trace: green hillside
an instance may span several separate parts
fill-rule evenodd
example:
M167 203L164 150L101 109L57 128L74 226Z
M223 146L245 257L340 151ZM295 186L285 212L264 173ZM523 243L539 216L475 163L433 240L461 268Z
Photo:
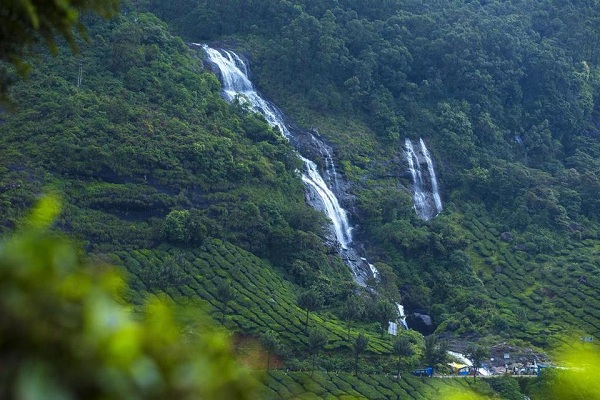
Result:
M146 6L168 21L173 30L191 40L227 43L250 58L253 77L262 91L301 125L315 127L329 140L357 201L351 206L359 226L354 235L368 245L368 258L388 264L398 276L405 306L432 315L437 332L517 337L545 345L552 335L568 328L597 336L598 286L592 283L599 267L594 252L599 240L598 175L598 54L596 50L598 9L591 3L557 2L477 2L443 1L428 3L390 0L384 3L346 0L330 1L269 1L257 3L229 0L216 5L201 1L166 5L151 1ZM412 209L409 177L403 151L404 138L423 138L432 152L440 178L445 209L441 216L427 224L417 219Z
M277 371L270 374L259 391L262 399L370 399L422 399L449 398L453 395L475 392L484 395L489 395L495 393L486 382L473 383L472 379L428 379L424 380L413 377L403 377L399 380L388 376L380 375L361 375L357 376L347 373L337 373L333 372L312 374L304 372L294 372L286 373Z
M61 198L63 210L52 229L74 239L88 258L121 267L130 281L123 300L140 307L149 293L165 295L180 303L204 306L229 336L256 342L275 331L280 345L273 351L281 370L269 372L261 389L265 398L444 398L446 390L467 389L489 396L502 385L451 379L422 380L404 376L412 368L431 363L446 367L443 357L434 357L419 331L400 332L410 354L395 354L396 338L381 332L389 320L385 312L399 298L407 312L430 315L433 324L423 330L458 343L509 343L548 351L572 337L600 336L600 201L600 52L600 8L591 2L463 1L268 0L174 1L125 1L120 15L108 21L82 15L90 40L78 39L79 52L72 54L66 41L57 40L57 55L41 47L20 53L33 68L25 81L9 82L15 68L1 59L2 89L14 103L0 113L0 234L13 234L40 195L53 192ZM299 170L303 167L291 144L239 100L228 103L221 97L219 77L208 69L203 52L185 42L202 42L236 51L249 62L251 78L261 92L281 108L295 126L315 131L330 145L347 192L342 204L349 212L356 246L382 273L365 288L358 287L330 239L325 215L308 206ZM413 207L412 182L404 149L406 138L425 141L432 154L440 184L444 212L427 222L418 218ZM315 351L310 342L322 332L327 344ZM369 339L365 351L356 350L359 337ZM403 379L394 381L399 355ZM302 307L302 297L312 296L315 304ZM358 359L362 374L351 375Z

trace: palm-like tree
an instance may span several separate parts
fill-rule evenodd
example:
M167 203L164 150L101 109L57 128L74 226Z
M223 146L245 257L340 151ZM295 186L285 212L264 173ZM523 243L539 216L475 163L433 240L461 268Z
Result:
M268 330L260 335L260 342L262 346L267 352L267 371L271 370L270 369L270 364L271 354L277 352L281 347L279 336L277 333L271 330Z
M400 376L401 365L401 361L403 357L411 357L414 353L410 341L408 337L403 337L401 336L394 342L393 347L393 354L397 356L397 380L399 380Z
M362 354L365 352L368 346L369 339L362 334L359 334L355 341L353 346L353 350L355 358L355 375L358 375L358 364L361 353Z
M308 344L307 348L310 355L311 355L312 367L311 376L314 371L316 357L324 348L328 342L327 336L325 332L319 329L314 329L309 333L308 340Z

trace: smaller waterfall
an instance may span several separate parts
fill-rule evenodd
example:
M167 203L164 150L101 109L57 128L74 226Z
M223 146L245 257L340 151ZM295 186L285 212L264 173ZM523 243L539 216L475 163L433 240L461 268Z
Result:
M434 167L431 155L422 139L419 140L419 150L416 151L411 140L407 138L405 141L405 152L413 183L413 201L415 210L418 216L424 220L429 220L438 215L443 209L442 203ZM426 171L421 168L423 163L427 166Z
M340 187L338 179L338 174L330 151L325 146L321 146L322 152L321 150L321 155L325 162L325 175L330 187L337 189ZM313 135L313 140L317 141L315 137Z
M409 329L406 320L406 316L404 311L404 307L401 304L397 303L396 304L396 305L398 309L398 319L400 323L405 329Z
M406 317L404 313L404 309L402 305L398 303L396 303L396 304L398 311L398 317L397 322L391 321L389 322L388 329L388 333L395 336L397 335L399 325L403 327L405 329L409 329L407 324L406 321Z
M420 138L420 143L421 149L426 161L430 178L431 179L432 193L436 209L438 214L443 210L438 188L437 180L430 153L426 147L424 142L422 138Z
M371 271L373 276L375 279L379 279L380 274L379 273L379 272L373 264L368 263L368 265ZM363 260L366 261L366 259Z
M409 166L409 170L411 174L413 182L413 202L416 213L423 219L430 219L426 197L423 188L424 185L419 160L410 139L406 139L405 144L406 154Z

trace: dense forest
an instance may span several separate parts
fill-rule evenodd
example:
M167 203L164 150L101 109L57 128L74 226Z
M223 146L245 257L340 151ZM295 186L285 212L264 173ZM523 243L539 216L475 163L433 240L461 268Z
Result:
M87 39L76 39L79 51L70 55L69 40L56 42L58 55L41 47L22 55L32 68L24 82L13 82L6 92L11 103L0 117L0 232L12 234L41 194L54 193L64 205L52 229L72 236L91 260L119 265L130 281L124 300L140 307L148 294L163 294L179 302L201 298L217 322L239 338L254 338L291 369L322 369L386 373L397 369L445 362L435 338L490 345L502 342L548 350L568 340L564 335L595 336L599 335L600 167L600 7L592 1L439 1L424 3L411 0L219 0L170 1L139 0L123 3L120 15L108 21L84 14ZM251 77L260 92L283 110L295 127L316 132L329 144L348 191L342 204L350 213L356 242L381 273L364 288L357 287L329 235L326 215L308 206L295 148L261 116L250 111L241 99L228 103L222 98L219 76L209 69L205 54L191 42L234 50L248 61ZM424 140L433 155L445 210L428 222L419 218L414 209L411 177L404 148L406 138ZM395 338L385 334L393 302L402 301L412 328ZM264 389L268 396L289 376L274 376ZM300 374L292 379L305 384L314 379ZM409 380L405 392L412 396L416 383ZM430 317L431 324L425 324L415 313Z
M346 178L352 182L356 203L348 205L359 225L359 237L368 244L370 254L392 267L399 279L407 306L432 313L440 331L513 333L521 336L524 329L543 344L551 331L540 332L539 323L567 319L583 331L598 332L597 323L581 321L584 316L594 312L595 280L598 227L598 60L598 8L593 2L488 2L336 1L228 1L218 2L148 2L145 6L170 23L173 30L189 40L217 42L244 52L251 61L253 75L260 89L300 124L317 127L333 145ZM419 222L412 211L403 147L404 138L426 138L437 161L447 211L430 223ZM511 305L498 307L499 298Z

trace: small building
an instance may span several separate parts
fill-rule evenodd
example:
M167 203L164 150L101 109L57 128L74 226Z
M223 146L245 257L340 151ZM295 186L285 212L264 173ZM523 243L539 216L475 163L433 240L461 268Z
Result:
M470 370L470 366L465 364L461 364L454 362L447 364L449 365L451 369L453 374L460 376L465 376L469 375Z

